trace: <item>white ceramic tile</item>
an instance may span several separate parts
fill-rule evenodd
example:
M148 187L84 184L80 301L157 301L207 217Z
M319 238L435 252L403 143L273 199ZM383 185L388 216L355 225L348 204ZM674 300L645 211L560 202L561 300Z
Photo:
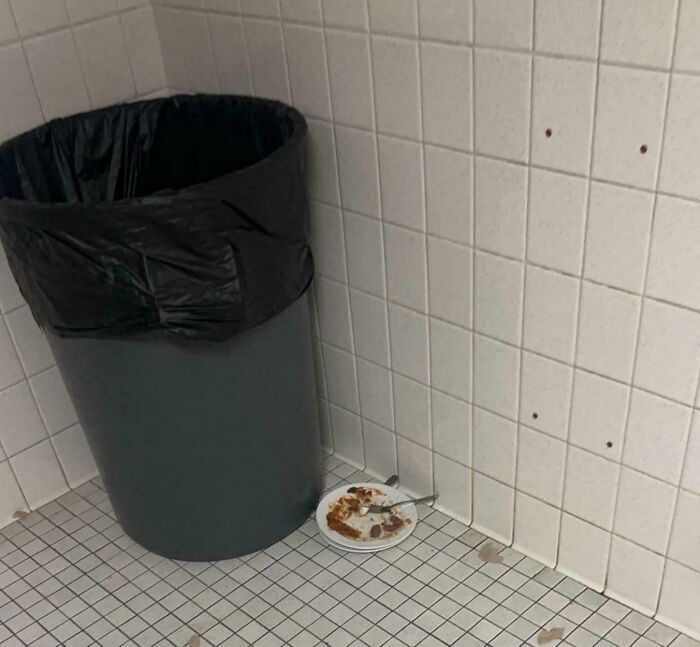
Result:
M615 533L648 549L661 554L665 553L669 538L676 492L674 487L633 470L623 468L621 472L614 528Z
M511 544L513 531L513 519L514 493L513 489L488 477L475 472L473 476L473 527L478 530L497 540L507 544Z
M373 117L369 41L365 35L334 31L327 31L326 36L327 50L334 118L337 123L368 129L373 128Z
M0 3L0 44L2 44L17 39L19 35L17 29L9 0L2 0Z
M46 431L30 389L27 382L22 382L0 392L0 419L4 422L0 428L0 439L6 453L11 457L46 438Z
M682 0L680 4L679 15L673 64L675 69L691 71L700 71L700 43L696 37L700 26L700 2L696 0Z
M352 129L336 127L336 136L338 154L341 194L343 206L357 212L377 217L379 208L379 199L377 157L377 151L373 135L368 133Z
M614 460L619 460L622 449L622 442L625 429L627 410L630 387L625 385L578 369L575 376L571 417L570 442L589 451Z
M566 458L566 444L545 434L521 426L519 432L517 479L517 489L557 507L561 506Z
M520 398L520 422L559 438L566 439L567 435L571 394L572 372L571 367L531 353L523 352L522 359L522 376Z
M519 350L496 341L477 335L474 344L474 404L481 406L514 420L516 419L519 384Z
M428 236L429 295L430 313L441 318L464 327L471 327L472 297L472 250L459 244Z
M257 96L288 102L290 95L289 81L287 77L282 29L279 23L269 21L253 19L245 19L244 24L247 46L249 55L254 91Z
M30 385L47 431L51 435L63 430L78 422L78 418L61 376L57 367L53 367L35 376L30 379Z
M566 511L598 526L608 529L612 528L616 492L620 467L616 464L605 460L591 453L570 447L567 459L564 502L563 506Z
M316 272L342 282L347 281L346 270L345 248L343 240L343 223L340 209L313 201L310 206L311 227L310 232L311 245L313 252Z
M700 636L700 625L697 612L697 601L700 596L700 573L686 568L669 560L666 566L657 616L658 620ZM683 642L677 641L681 646L686 645L692 647L692 641L688 640Z
M525 283L525 298L523 343L524 347L553 358L568 362L573 360L578 309L579 291L579 281L574 278L529 265Z
M379 135L378 141L381 188L382 217L385 221L403 225L414 229L425 230L424 188L422 150L421 144Z
M381 297L385 296L384 254L382 244L382 234L381 223L376 219L347 212L344 213L346 246L347 252L349 281L350 285Z
M319 276L314 283L318 313L321 338L325 341L349 351L353 351L348 290L346 286Z
M472 350L472 334L465 329L435 319L431 319L430 325L431 385L438 389L463 400L471 400Z
M700 571L700 554L697 549L700 544L700 497L685 491L679 491L672 534L668 552L669 557L685 565Z
M391 225L384 225L387 272L387 287L389 299L422 312L427 312L427 268L425 235Z
M69 490L52 446L48 439L9 459L27 503L34 510Z
M361 421L358 416L332 404L329 406L333 436L334 448L337 455L350 461L357 465L362 465L364 461L363 452L363 443Z
M700 261L696 252L696 245L700 243L700 206L683 200L659 196L656 213L650 256L647 289L649 294L696 309L700 308L700 289L693 277L700 268Z
M90 109L90 103L73 36L70 31L65 30L27 41L24 46L44 113L48 119L63 116Z
M428 380L428 322L426 316L390 303L389 310L391 353L391 364L393 369L409 377L427 384Z
M434 450L466 466L471 465L471 407L465 402L437 391L433 390L431 394L431 412L433 439L432 444Z
M387 429L394 429L392 383L390 371L386 368L358 358L357 363L360 404L361 413L363 417Z
M472 466L474 470L511 486L515 485L517 430L517 424L479 408L475 408L473 416L473 449Z
M85 74L88 90L94 108L122 101L136 93L121 25L118 17L109 17L74 28L74 32L78 50Z
M163 56L166 77L169 85L179 90L184 89L201 92L216 92L217 82L208 29L205 15L186 11L157 7L155 11L156 23ZM252 25L249 42L252 51L258 51L259 41L265 32ZM273 43L267 43L270 47L270 71L274 68ZM256 89L258 94L264 94L264 86ZM288 99L288 92L280 94L280 98ZM277 42L277 52L281 45Z
M0 311L6 312L19 307L25 303L19 291L18 287L10 270L4 250L0 244Z
M480 50L475 55L475 148L478 152L523 162L528 158L529 139L531 66L529 57L521 54Z
M11 334L24 369L27 375L32 375L52 366L54 362L51 351L44 335L35 322L28 307L25 306L6 315L6 322Z
M333 445L331 425L330 419L329 404L326 400L320 398L317 400L319 415L319 423L322 448L329 452L334 452Z
M519 49L531 49L533 32L533 0L474 0L474 28L475 40L477 44L497 47Z
M563 512L561 523L560 546L557 567L559 571L599 591L603 589L608 559L610 541L608 532Z
M396 440L397 444L398 472L402 488L410 493L426 495L432 492L433 483L432 454L429 450L402 437L398 436Z
M477 158L475 169L475 243L478 247L508 256L519 258L524 257L527 202L527 172L525 167L485 158Z
M587 193L587 184L584 179L537 169L531 169L530 178L527 257L529 261L572 274L580 274L583 254L584 229Z
M323 352L329 400L351 411L359 412L359 399L357 383L355 372L355 364L354 357L349 353L326 344L323 344Z
M660 479L677 484L680 480L684 449L689 429L691 410L681 405L641 391L633 390L623 458L625 464Z
M652 194L628 188L593 182L591 188L586 245L584 276L593 280L634 292L641 292L644 278L654 198Z
M428 387L420 383L403 377L397 374L393 380L396 415L396 433L429 449L431 445L430 392Z
M427 232L467 244L471 243L472 213L473 158L468 155L426 145L425 150L426 195L427 211Z
M596 63L537 57L534 64L533 92L532 151L532 162L539 165L584 175L588 172L590 161L596 77Z
M322 21L320 0L280 0L280 5L282 18L286 20L290 20L315 24L321 24Z
M423 135L426 142L467 150L472 150L472 112L470 108L472 101L472 60L471 49L461 47L424 42L421 46L421 64Z
M389 366L389 346L387 305L383 300L355 290L350 290L350 294L355 348L357 354L385 366Z
M606 594L649 615L653 614L656 608L661 583L664 561L662 557L614 535L611 548Z
M522 292L524 267L523 263L481 252L475 252L474 305L474 326L476 331L516 345L521 341Z
M316 381L317 395L321 398L327 398L327 394L324 368L321 347L320 339L314 339L312 344L314 359L314 366Z
M678 0L608 0L604 3L601 53L602 60L646 66L667 68L670 66Z
M377 477L384 478L397 473L397 469L396 446L394 434L370 422L363 420L362 425L365 451L366 455L366 470Z
M333 131L330 125L323 122L311 119L307 120L309 131L307 150L307 179L310 197L318 199L336 205L340 204L338 172L336 162L336 155Z
M471 41L471 8L472 0L418 0L420 27L421 37L430 39L452 41L465 43Z
M690 405L694 403L700 363L700 314L695 312L647 299L644 303L634 380L635 385Z
M660 156L660 148L666 96L667 76L661 73L602 65L599 72L596 125L594 141L593 175L598 178L647 189L654 188Z
M331 113L329 87L323 36L323 32L317 28L294 25L286 25L284 29L284 37L286 45L287 59L293 104L304 114L330 120Z
M601 286L583 282L578 342L577 363L583 368L617 379L629 382L631 378L640 301L637 297Z
M41 123L43 118L30 73L21 45L15 44L0 48L0 77L7 86L12 88L12 92L4 92L0 102L0 140L4 141L29 129Z
M700 495L700 416L696 415L694 417L687 449L685 467L682 482L683 487L687 488Z
M377 130L383 133L405 137L416 140L420 138L421 131L420 120L420 100L418 46L416 42L383 37L372 37L371 41L374 83Z
M0 525L4 526L12 522L14 513L19 510L26 510L26 503L10 467L9 462L5 461L0 463L0 491L2 491L2 497L0 497Z
M559 538L560 510L520 492L516 492L515 501L514 541L513 548L533 557L550 567L554 567L556 563Z
M418 17L416 0L369 0L368 5L371 30L376 33L384 33L408 36L416 36L418 32Z
M537 51L577 57L596 58L598 51L598 43L601 7L601 0L539 0L536 4L536 40L535 47Z
M435 505L437 509L442 511L464 523L469 523L471 519L471 471L462 465L439 455L434 455L435 488L440 494L439 498Z
M324 19L327 25L341 27L349 27L357 29L366 29L368 21L366 3L353 0L322 0Z
M69 18L64 0L11 0L11 4L20 34L24 37L53 30L69 24Z
M4 319L0 319L0 389L7 387L18 382L24 378L24 373L8 330L5 324Z
M694 181L692 169L700 160L698 156L697 148L700 141L693 125L698 118L698 101L700 97L700 81L697 77L675 74L672 78L666 127L660 174L660 188L665 191L693 198L700 198L700 191Z
M117 11L117 5L115 0L65 0L67 9L72 22L83 22L96 19Z
M163 57L152 7L145 7L135 11L126 13L121 16L121 21L128 53L130 60L137 92L143 94L165 87L166 83ZM239 29L236 35L240 43L242 39L240 20L236 23ZM232 56L229 65L236 70L236 61ZM248 79L246 71L245 78Z
M97 470L93 456L88 446L82 429L80 425L75 425L58 434L52 438L53 445L69 486L73 488L96 476Z
M241 4L241 9L244 13L262 17L275 18L280 16L279 3L275 0L240 0Z

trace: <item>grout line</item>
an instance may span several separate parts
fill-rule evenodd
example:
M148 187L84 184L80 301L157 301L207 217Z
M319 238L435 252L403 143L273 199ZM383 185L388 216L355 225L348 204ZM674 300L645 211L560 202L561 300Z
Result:
M470 342L471 357L470 376L470 397L472 403L469 410L469 419L468 442L469 449L468 462L470 470L469 478L470 492L470 512L469 517L470 523L474 523L475 511L474 444L475 410L473 403L475 399L476 369L476 335L472 332ZM471 172L471 201L470 205L471 217L469 237L471 249L470 253L471 257L470 272L471 292L470 315L469 322L473 330L475 326L476 318L475 314L476 306L476 255L474 248L476 241L476 175L475 158L472 154L469 161ZM471 63L471 110L470 114L471 124L471 147L475 149L477 127L476 116L476 58L475 51L472 45L469 56ZM470 39L473 44L476 18L476 2L470 2Z
M576 383L578 345L580 338L581 314L581 307L583 295L583 277L579 281L575 330L574 331L574 346L572 356L572 369L566 436L565 440L566 444L565 451L560 510L558 522L557 545L555 564L558 568L561 558L561 538L566 495L566 485L569 459L570 455L574 394ZM598 99L600 80L600 57L602 46L603 19L606 0L601 0L599 12L598 39L598 45L595 89L593 99L593 108L592 125L590 137L590 151L587 188L584 209L584 214L581 266L581 273L583 273L585 266L588 223L590 208L590 199L592 188L592 173L595 150L595 140L597 123Z

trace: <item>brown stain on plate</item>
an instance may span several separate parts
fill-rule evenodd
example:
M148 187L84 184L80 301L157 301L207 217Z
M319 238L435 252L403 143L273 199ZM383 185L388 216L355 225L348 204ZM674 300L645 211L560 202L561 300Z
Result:
M484 544L479 551L479 557L485 562L489 563L502 564L503 562L503 558L498 552L496 548L493 543L487 542L489 543Z
M537 645L543 645L548 644L557 640L563 639L564 635L564 627L555 627L548 630L544 629L539 632L537 636Z

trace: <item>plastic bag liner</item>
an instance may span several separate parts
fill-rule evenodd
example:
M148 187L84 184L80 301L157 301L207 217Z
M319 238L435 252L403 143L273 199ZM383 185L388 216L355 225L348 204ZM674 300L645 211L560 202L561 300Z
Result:
M120 337L157 329L186 338L222 341L260 323L284 309L305 291L313 277L313 261L308 242L308 209L305 179L306 122L297 110L277 102L238 96L192 96L188 95L116 106L53 121L0 146L0 237L16 281L38 324L63 337Z

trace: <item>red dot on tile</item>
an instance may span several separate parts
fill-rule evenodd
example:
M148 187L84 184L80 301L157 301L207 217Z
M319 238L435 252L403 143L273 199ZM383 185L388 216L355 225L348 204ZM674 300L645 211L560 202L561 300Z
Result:
M610 441L609 440L606 444L606 445L608 448L612 448L613 447L613 443Z
M536 412L532 414L532 418L535 419L539 418L538 417L538 412L537 414Z
M642 154L646 154L648 150L648 149L647 145L642 145L640 148L640 153Z
M545 134L547 138L551 138L553 133L551 128L547 128L545 132Z

